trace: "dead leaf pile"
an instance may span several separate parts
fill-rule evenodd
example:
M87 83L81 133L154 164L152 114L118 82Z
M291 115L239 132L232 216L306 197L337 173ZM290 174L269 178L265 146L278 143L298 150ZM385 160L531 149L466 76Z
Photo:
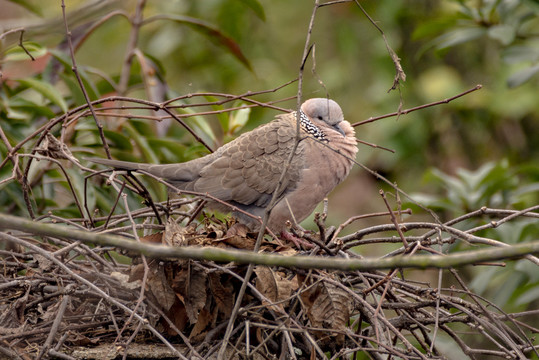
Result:
M146 295L153 303L158 304L165 316L155 325L161 331L173 337L179 329L195 345L208 340L206 336L218 336L223 334L212 333L219 324L223 324L230 318L245 271L245 266L206 264L192 260L166 261L149 260L145 289ZM314 330L315 338L326 341L324 347L334 348L334 341L343 346L345 331L352 306L352 300L341 290L323 280L313 281L309 275L299 275L293 271L282 269L276 270L258 265L254 271L255 275L251 282L255 286L242 301L242 308L259 307L257 317L259 322L266 318L287 316L294 306L295 311L307 315L303 317L315 328L337 331L337 334L321 330ZM165 244L171 246L185 246L190 245L253 250L256 234L249 234L248 229L242 224L227 224L212 218L201 231L194 227L184 228L169 220L163 233L151 235L141 241ZM286 254L288 257L297 251L286 245L278 245L265 240L261 250ZM139 263L131 267L130 282L142 282L145 274L145 264ZM302 291L298 292L301 284Z

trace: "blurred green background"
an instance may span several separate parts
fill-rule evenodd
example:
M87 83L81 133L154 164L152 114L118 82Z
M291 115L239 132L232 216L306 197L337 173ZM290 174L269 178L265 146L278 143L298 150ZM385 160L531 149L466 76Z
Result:
M311 41L315 44L316 76L312 72L312 56L305 67L304 98L329 95L340 103L349 122L354 122L397 110L401 96L406 108L450 97L481 83L483 89L451 103L365 125L357 128L358 138L396 150L396 154L361 146L358 160L396 182L408 192L424 190L423 173L432 166L450 174L462 167L473 171L488 162L507 159L511 168L528 165L536 168L539 150L539 99L537 70L539 54L538 1L366 1L361 3L385 32L389 42L401 59L407 78L400 91L387 92L392 83L394 69L380 34L353 2L319 8ZM156 20L141 27L138 47L154 65L168 88L167 97L205 91L236 94L273 88L297 77L313 2L215 0L199 1L148 2L144 10L144 18L164 14L173 18ZM131 27L124 17L116 16L103 23L81 45L76 54L80 69L95 69L116 80L122 68ZM60 3L54 1L2 1L2 27L6 30L21 26L30 26L24 39L51 48L63 40ZM69 2L67 9L71 28L75 34L85 31L87 22L96 21L120 7L133 14L135 2ZM251 69L224 47L222 40L191 25L174 21L175 16L189 16L211 25L237 44L250 65ZM9 49L19 37L15 34L4 43L3 87L12 87L6 81L28 75L28 61L9 61ZM269 120L276 113L265 109L256 109L250 115L247 129ZM125 95L146 97L140 86L140 68L135 60L131 88ZM382 205L367 192L349 204L364 211L365 207ZM267 101L296 95L296 84L257 99ZM99 95L110 95L110 90L97 75L90 76ZM355 181L372 182L368 175L357 171ZM45 81L53 69L46 69L40 75ZM537 170L527 169L527 175L537 177ZM293 108L296 101L289 101L282 106ZM72 78L69 69L62 75ZM215 122L215 117L207 117L206 121ZM27 4L25 8L12 3Z
M353 1L319 8L315 20L311 41L315 46L305 66L303 98L330 96L339 103L351 123L398 110L401 99L404 109L448 98L482 83L483 89L446 104L356 127L357 138L395 150L395 154L360 144L358 160L438 212L444 221L484 206L521 209L539 204L539 2L530 0L480 1L427 0L389 1L360 1L363 7L384 31L389 43L401 59L407 79L398 90L389 92L395 71L380 33L368 20ZM144 19L154 19L141 27L127 89L115 88L125 67L126 50L132 28L125 17L112 12L122 10L133 16L136 1L67 2L68 21L77 47L76 60L92 99L118 94L157 101L200 92L238 94L275 88L297 77L314 2L281 0L209 0L201 1L149 1L144 8ZM0 101L0 123L12 146L66 109L85 104L70 66L59 1L1 1L0 14L2 32L25 26L25 46L38 59L33 63L17 44L19 33L4 36L1 44L2 70ZM114 157L130 160L169 162L190 160L207 152L176 122L167 128L142 118L125 121L104 121ZM377 190L391 188L357 167L348 179L331 194L328 224L337 225L354 215L386 210ZM187 119L188 123L215 148L241 133L271 119L278 112L264 108ZM37 164L32 179L35 213L81 217L70 196L66 196L64 176L53 166L38 168ZM499 302L525 307L537 301L537 274L525 264L508 275L487 274L494 288L507 283L521 292L507 292ZM92 119L84 116L68 132L67 143L76 157L105 155ZM537 222L521 220L498 230L482 233L509 243L537 239L539 233ZM0 211L28 216L18 182L0 184ZM109 190L98 186L88 189L90 208L110 209ZM254 97L261 101L273 101L297 95L297 82L278 91ZM67 167L80 197L83 193L83 175L75 167ZM387 218L357 222L349 231L377 223L387 223ZM12 168L9 163L0 170L1 180L11 176ZM215 106L178 111L182 113L223 109ZM415 219L431 219L421 210L413 205ZM215 98L197 98L182 100L186 105ZM8 148L0 142L0 158L4 161ZM278 105L295 109L295 99ZM28 142L21 151L29 151L34 143ZM86 37L91 25L103 21ZM485 219L472 219L475 224L484 223ZM313 229L311 219L303 224ZM161 200L165 193L155 190ZM52 132L60 135L59 125Z

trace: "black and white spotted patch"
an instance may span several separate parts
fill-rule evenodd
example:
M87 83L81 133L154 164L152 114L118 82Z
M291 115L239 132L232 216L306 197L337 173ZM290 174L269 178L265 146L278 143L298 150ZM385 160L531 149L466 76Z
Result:
M300 110L300 125L304 131L305 131L314 137L315 139L326 142L328 141L323 131L310 121L308 117L304 112Z

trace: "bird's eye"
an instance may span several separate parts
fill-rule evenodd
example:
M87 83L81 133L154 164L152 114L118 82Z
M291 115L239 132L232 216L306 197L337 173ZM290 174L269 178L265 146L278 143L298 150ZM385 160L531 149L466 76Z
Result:
M320 115L319 115L317 117L319 120L323 120L323 117Z

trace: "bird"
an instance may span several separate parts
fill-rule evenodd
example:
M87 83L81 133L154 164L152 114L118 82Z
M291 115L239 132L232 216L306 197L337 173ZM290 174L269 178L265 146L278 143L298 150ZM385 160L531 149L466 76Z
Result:
M287 222L298 224L310 215L321 201L340 183L347 177L354 163L358 149L354 128L344 118L341 107L333 100L326 98L311 98L301 104L298 115L296 111L278 115L271 121L241 135L210 154L187 162L170 164L148 164L96 158L90 158L89 161L122 170L136 171L141 170L167 181L181 190L187 190L210 195L256 217L262 218L278 185L282 173L297 140L297 147L282 182L281 191L268 219L267 227L276 234L286 232ZM253 231L258 231L262 222L221 204L210 201L208 205L219 211L229 212ZM299 136L297 136L297 123L299 119Z

